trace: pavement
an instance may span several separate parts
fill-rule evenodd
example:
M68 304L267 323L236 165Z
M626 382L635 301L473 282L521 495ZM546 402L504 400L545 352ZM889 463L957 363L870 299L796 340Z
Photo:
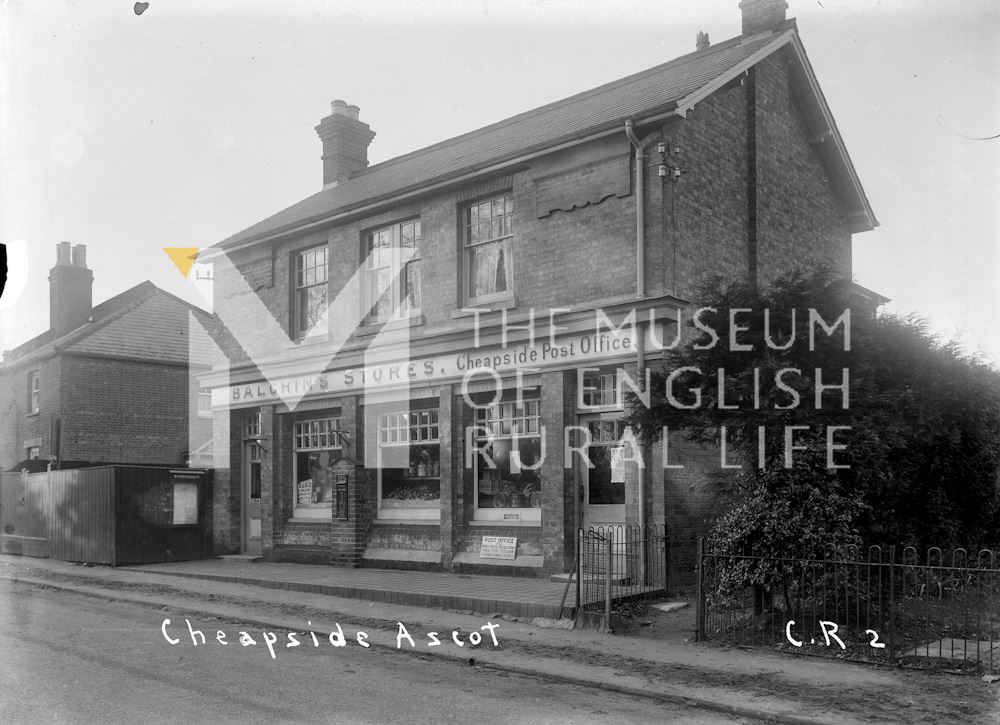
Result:
M534 614L544 609L516 609L521 605L558 606L565 584L525 579L216 560L125 568L91 567L50 560L0 555L0 577L161 609L179 646L189 646L185 619L209 636L224 623L238 623L249 629L316 633L321 637L340 628L352 644L360 630L373 647L395 650L402 655L451 659L464 665L492 668L694 706L742 720L790 723L959 722L1000 724L1000 684L988 684L977 678L897 669L759 650L725 649L693 642L693 606L666 612L650 609L619 635L567 628L568 622ZM432 647L431 631L443 644Z
M566 608L575 608L576 587L571 583L567 590L566 583L520 577L452 574L453 573L357 568L353 569L290 563L272 563L241 558L221 558L207 560L154 564L120 568L124 570L235 583L394 604L502 614L506 617L536 618L541 617L559 619L564 595Z

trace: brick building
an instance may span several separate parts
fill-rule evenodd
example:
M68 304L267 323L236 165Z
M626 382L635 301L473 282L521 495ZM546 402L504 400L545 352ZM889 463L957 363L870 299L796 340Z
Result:
M24 468L43 470L50 460L62 466L101 463L185 464L200 441L203 445L211 441L211 416L207 394L199 396L195 375L208 369L210 346L195 344L193 356L189 348L190 312L206 325L212 316L145 281L96 306L92 304L93 273L86 265L86 247L63 242L57 245L57 262L50 272L50 329L3 355L0 375L0 471Z
M215 514L216 550L261 553L271 559L543 575L571 568L576 526L625 522L666 524L677 567L718 507L718 460L678 440L671 453L685 470L666 469L658 446L646 451L642 470L632 461L618 388L671 338L698 280L709 272L766 280L794 262L826 262L850 280L852 235L877 224L783 0L743 0L743 34L714 46L700 33L696 51L640 73L371 167L366 154L374 135L355 107L338 100L316 128L323 146L323 190L219 243L206 258L216 260L216 311L230 330L229 367L203 379L212 388L217 464ZM515 560L480 557L483 536L517 537ZM272 316L281 335L246 335Z

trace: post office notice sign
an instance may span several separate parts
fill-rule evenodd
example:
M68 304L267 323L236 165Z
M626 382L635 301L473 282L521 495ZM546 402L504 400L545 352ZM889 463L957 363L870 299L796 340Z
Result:
M480 558L511 560L515 559L516 553L517 537L482 536L480 554Z

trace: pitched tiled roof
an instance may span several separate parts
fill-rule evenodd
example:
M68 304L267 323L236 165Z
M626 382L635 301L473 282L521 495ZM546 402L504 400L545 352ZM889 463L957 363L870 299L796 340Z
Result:
M624 120L670 110L677 102L745 61L775 39L775 35L765 34L748 38L738 37L647 70L403 156L370 167L347 181L313 195L224 240L217 246L227 248L290 229L385 198L468 173L585 135L624 125Z
M189 350L189 320L185 309L188 305L154 287L156 293L148 295L131 309L64 348L66 352L128 357L132 359L146 359L157 362L191 363L198 365L207 365L211 363L209 350L203 350L197 345Z
M191 359L188 347L188 310L192 311L205 327L211 329L212 315L160 289L147 280L95 306L89 322L53 341L50 329L5 354L2 365L14 364L34 354L47 355L53 351L90 354L168 362L210 364L210 350L195 346L195 359Z

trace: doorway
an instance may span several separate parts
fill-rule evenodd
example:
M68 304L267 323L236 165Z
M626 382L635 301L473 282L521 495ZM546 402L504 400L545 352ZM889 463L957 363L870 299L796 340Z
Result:
M590 443L586 450L591 466L581 461L579 478L583 491L583 528L617 526L625 525L625 485L624 466L621 462L623 451L621 440L625 427L620 413L583 416L579 424L590 431Z
M243 510L243 526L242 547L243 553L260 556L262 552L261 531L261 492L263 449L256 440L244 441L244 467L242 479L244 505Z

